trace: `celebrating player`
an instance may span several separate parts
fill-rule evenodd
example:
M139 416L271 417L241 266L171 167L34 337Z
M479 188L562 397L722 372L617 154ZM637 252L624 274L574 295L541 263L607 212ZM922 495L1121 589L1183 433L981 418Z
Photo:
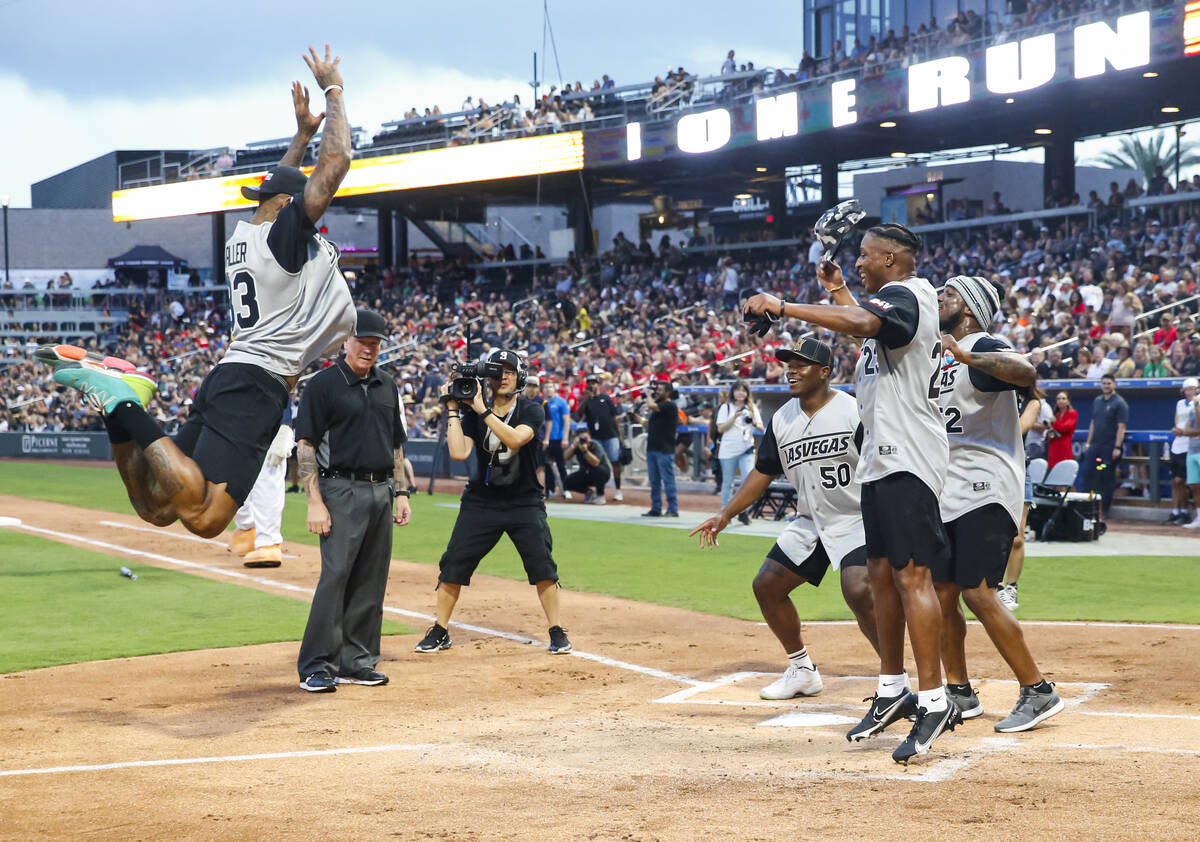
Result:
M342 74L326 43L324 59L311 47L304 59L324 94L326 110L316 117L310 112L308 91L297 81L291 87L298 129L279 166L272 168L258 188L242 187L243 195L260 203L250 222L240 221L225 246L225 271L230 284L233 315L232 341L223 358L204 380L185 423L173 442L145 410L157 386L126 361L92 354L73 346L42 346L34 355L53 366L55 382L78 389L102 415L129 498L141 518L163 527L179 519L192 533L211 538L222 531L248 496L277 430L291 390L303 370L317 358L336 352L355 325L355 307L338 265L339 249L318 234L315 225L331 202L351 163L350 132L342 97ZM297 167L323 119L325 124L315 169L309 179Z
M843 596L857 618L861 630L878 652L860 504L860 487L855 477L863 432L854 398L829 386L833 363L832 348L814 339L803 339L788 349L779 350L775 357L786 364L791 399L774 413L760 446L755 466L721 512L688 533L701 535L701 547L717 547L717 535L740 513L761 496L776 475L785 474L797 491L797 516L788 523L765 559L752 585L764 618L788 655L789 666L781 678L759 691L762 698L773 700L815 695L823 689L822 679L801 638L801 624L790 593L806 581L818 587L829 567L839 570Z
M945 696L940 663L941 612L929 571L945 557L948 542L937 505L948 463L947 435L936 402L936 383L942 356L935 291L928 281L915 275L915 256L921 245L921 238L902 225L888 223L871 228L863 238L856 263L869 297L859 305L846 289L839 266L826 260L819 267L820 282L833 294L836 306L785 303L773 295L761 293L747 300L747 313L802 319L848 335L866 337L855 369L856 395L864 430L864 442L857 468L881 663L879 683L869 712L846 736L853 742L872 736L902 717L916 712L916 722L906 740L892 754L898 763L927 752L935 738L962 721L957 707ZM902 663L906 622L918 673L919 691L914 698Z
M945 419L950 458L945 489L939 503L950 542L949 564L934 567L933 578L943 611L942 658L947 677L947 691L966 719L982 715L983 709L968 680L965 653L966 626L959 598L960 593L1022 685L1013 713L993 726L999 732L1025 731L1062 710L1065 704L1037 668L1016 618L998 599L997 592L1022 515L1024 492L1024 454L1015 390L1036 390L1037 373L1032 363L987 331L1000 309L1000 297L989 280L978 277L955 276L947 281L938 302L943 345L950 356L941 367L938 402Z

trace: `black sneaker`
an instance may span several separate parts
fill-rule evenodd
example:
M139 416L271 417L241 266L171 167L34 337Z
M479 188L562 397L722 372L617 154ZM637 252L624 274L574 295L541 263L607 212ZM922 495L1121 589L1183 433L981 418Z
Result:
M415 647L414 651L420 653L432 653L450 648L452 644L446 629L435 623L427 632L425 636Z
M925 708L919 708L916 722L906 739L894 751L892 756L894 761L906 764L913 757L927 753L933 741L945 731L951 731L963 721L961 712L953 700L948 698L946 710L929 713Z
M982 715L984 711L980 702L974 690L970 689L964 693L957 692L947 687L946 693L948 697L959 709L963 720L973 719Z
M860 723L850 730L846 736L848 741L855 742L875 735L897 720L913 715L917 713L917 696L909 690L899 695L891 697L883 697L876 695L863 699L872 702L871 707Z
M661 517L663 512L655 510L650 510L640 515L643 517Z
M749 515L745 512L743 512L738 515L739 522L746 526L749 526L751 522Z
M548 648L549 654L565 654L572 651L572 645L569 640L564 629L560 626L556 625L549 629L550 642Z
M322 673L314 673L305 677L300 684L301 689L314 693L329 693L336 692L335 680L326 674Z
M680 517L678 511L669 511L665 513L666 517L676 518Z
M372 670L363 670L350 674L345 674L339 675L334 679L336 684L352 684L368 686L375 686L386 685L389 680L388 676L379 672Z

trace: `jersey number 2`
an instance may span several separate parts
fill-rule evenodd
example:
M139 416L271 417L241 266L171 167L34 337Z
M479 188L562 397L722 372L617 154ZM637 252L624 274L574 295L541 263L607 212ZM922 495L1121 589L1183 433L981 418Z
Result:
M256 298L256 290L253 276L249 272L241 271L234 275L231 284L234 316L239 329L246 329L255 325L260 317L259 309Z

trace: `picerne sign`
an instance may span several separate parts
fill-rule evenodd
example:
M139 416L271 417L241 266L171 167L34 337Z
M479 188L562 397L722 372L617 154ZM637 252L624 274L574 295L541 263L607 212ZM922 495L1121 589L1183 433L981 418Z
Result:
M1157 60L1174 59L1185 53L1185 13L1182 7L1132 13L1111 19L1082 24L1066 32L1040 34L996 44L965 55L948 56L771 96L762 96L752 104L734 105L686 114L672 124L633 122L619 128L586 135L587 165L615 164L676 154L697 155L831 129L925 113L991 97L1025 96L1046 86L1142 68ZM1200 37L1200 27L1192 23L1193 35Z

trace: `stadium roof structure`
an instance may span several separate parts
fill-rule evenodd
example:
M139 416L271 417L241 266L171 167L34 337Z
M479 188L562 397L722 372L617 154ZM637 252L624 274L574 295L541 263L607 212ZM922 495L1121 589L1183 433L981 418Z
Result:
M795 83L779 73L694 80L693 96L675 109L652 109L644 97L634 106L611 91L568 95L562 98L599 97L610 107L603 117L558 127L558 132L434 149L360 148L335 202L358 207L373 207L413 218L479 221L488 203L537 202L588 207L608 202L645 202L657 195L714 206L728 206L731 196L749 193L782 208L787 167L821 165L824 205L836 198L837 167L843 163L981 146L1045 147L1046 183L1054 176L1068 192L1074 185L1074 140L1200 118L1200 1L1140 0L1138 10L1098 17L1095 13L1019 32L999 44L996 37L951 47L928 60L853 69ZM262 179L262 171L114 192L114 219L121 221L243 208L238 187Z

